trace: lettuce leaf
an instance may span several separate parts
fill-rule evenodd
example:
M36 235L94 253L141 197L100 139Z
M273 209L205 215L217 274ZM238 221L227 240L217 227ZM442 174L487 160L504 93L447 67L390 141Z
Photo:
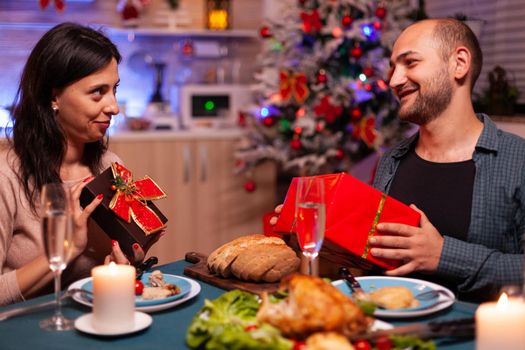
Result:
M292 342L282 337L277 329L269 325L262 325L251 331L247 331L246 327L257 324L256 315L260 305L255 295L238 290L233 290L212 301L206 299L204 305L194 317L186 335L186 343L193 348L202 348L208 350L264 349L288 350L292 348Z

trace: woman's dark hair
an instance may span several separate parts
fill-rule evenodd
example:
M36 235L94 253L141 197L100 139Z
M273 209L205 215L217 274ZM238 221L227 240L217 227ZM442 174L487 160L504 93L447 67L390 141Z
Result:
M35 196L44 183L61 182L60 169L66 149L66 136L56 118L51 105L53 93L105 67L114 59L119 63L122 58L116 47L108 38L98 31L75 23L63 23L54 27L43 35L31 52L23 71L15 102L13 117L12 146L20 161L20 168L17 174L33 211L35 211ZM101 172L100 160L107 148L107 140L103 139L96 142L86 144L82 161L95 175Z

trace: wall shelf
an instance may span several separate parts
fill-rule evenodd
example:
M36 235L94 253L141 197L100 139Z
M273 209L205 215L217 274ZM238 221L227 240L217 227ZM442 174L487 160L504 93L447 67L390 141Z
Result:
M201 29L194 29L190 28L186 29L179 28L175 29L165 28L142 27L132 28L126 28L108 27L106 32L110 35L138 36L172 37L191 37L214 38L240 38L253 39L258 38L258 33L254 30L227 30L221 31Z

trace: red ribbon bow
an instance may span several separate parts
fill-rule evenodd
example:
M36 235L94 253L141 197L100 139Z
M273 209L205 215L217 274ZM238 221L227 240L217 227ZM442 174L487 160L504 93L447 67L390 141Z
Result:
M368 146L372 148L377 137L377 132L375 128L375 117L371 116L369 117L363 118L356 124L353 132L353 136L357 139L363 140Z
M294 97L297 102L301 104L306 100L309 95L309 92L307 84L307 79L305 73L289 73L285 71L280 71L280 92L282 99L286 102L288 102L292 96Z
M148 235L159 231L167 227L160 219L152 209L148 207L147 201L165 198L166 194L162 190L152 179L147 176L140 180L133 181L132 173L123 166L116 162L111 165L114 178L114 188L116 192L109 205L110 209L118 216L130 224L132 218L139 227Z
M320 31L322 27L322 24L319 13L317 10L313 10L311 13L303 12L300 15L303 22L303 31L306 33L310 33L313 31Z

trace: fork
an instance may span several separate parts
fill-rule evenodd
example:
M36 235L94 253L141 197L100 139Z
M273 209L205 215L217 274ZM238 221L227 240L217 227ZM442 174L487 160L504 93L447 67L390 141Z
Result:
M0 313L0 321L3 321L11 317L19 315L30 312L36 311L47 307L53 305L57 302L53 300L51 301L45 302L38 304L25 306L13 309ZM60 298L62 300L72 297L78 293L85 295L89 295L92 296L93 292L83 289L77 288L73 288L64 292Z
M450 299L450 295L445 291L441 289L433 289L435 290L431 290L417 294L414 297L419 300L431 300L440 296L441 295L445 296Z

